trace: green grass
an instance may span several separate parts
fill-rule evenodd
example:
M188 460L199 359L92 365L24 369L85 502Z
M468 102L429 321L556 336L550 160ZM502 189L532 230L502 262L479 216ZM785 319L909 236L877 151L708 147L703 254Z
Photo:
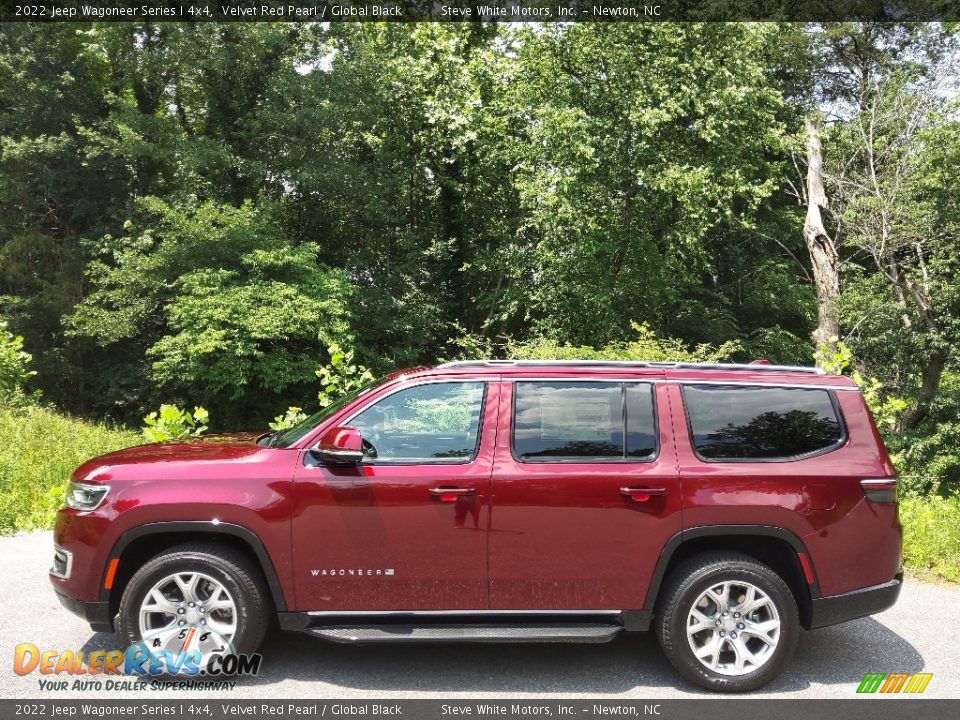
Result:
M56 510L62 502L64 488L71 471L85 460L109 451L143 442L142 436L137 432L71 418L48 408L34 407L15 409L0 407L0 534L9 534L15 531L51 528ZM960 497L945 498L933 497L903 497L900 506L900 515L904 528L904 557L907 568L919 576L960 582Z
M904 528L904 558L906 566L920 576L960 582L960 495L946 499L936 496L903 498L900 502L900 518Z
M143 442L141 434L128 430L121 430L69 417L50 409L41 407L9 408L0 406L0 534L9 534L17 531L52 527L55 512L62 503L66 483L72 470L86 460L109 451Z

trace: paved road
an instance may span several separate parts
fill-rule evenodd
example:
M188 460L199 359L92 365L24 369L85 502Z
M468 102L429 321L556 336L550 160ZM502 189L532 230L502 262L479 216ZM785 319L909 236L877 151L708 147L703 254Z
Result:
M438 698L569 696L666 699L698 696L700 691L680 680L663 657L652 634L621 638L604 645L441 645L357 647L331 644L302 635L279 633L265 643L263 672L258 678L239 681L235 690L210 693L191 692L189 697L219 699L243 697L280 699L303 698ZM960 588L908 581L895 608L881 615L803 634L795 658L782 677L757 694L772 697L849 698L865 672L924 671L935 673L925 696L960 699ZM61 608L47 582L52 540L49 532L0 538L0 697L84 697L85 692L53 693L40 691L37 674L21 677L12 672L14 645L30 641L42 649L110 649L118 647L113 635L92 633L84 623ZM155 692L114 693L111 698L166 697ZM105 697L100 693L87 693L87 697Z

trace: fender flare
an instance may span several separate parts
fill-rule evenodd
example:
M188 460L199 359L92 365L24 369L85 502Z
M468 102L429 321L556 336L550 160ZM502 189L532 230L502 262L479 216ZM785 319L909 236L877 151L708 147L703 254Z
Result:
M703 537L735 535L750 535L771 537L786 541L797 553L804 553L810 561L812 571L814 575L814 582L809 584L811 599L820 598L819 586L816 580L816 571L808 551L799 536L788 530L778 526L756 525L711 525L684 529L673 535L665 544L661 551L649 583L644 605L645 610L652 612L666 571L673 554L684 541Z
M270 556L258 535L246 527L231 523L198 520L196 521L167 521L147 523L133 527L123 532L111 549L108 558L119 558L133 541L146 536L160 534L193 533L202 533L214 535L226 535L238 538L246 542L253 550L265 578L277 612L284 612L287 608L283 591ZM100 597L101 601L108 601L111 591L104 588L101 582Z

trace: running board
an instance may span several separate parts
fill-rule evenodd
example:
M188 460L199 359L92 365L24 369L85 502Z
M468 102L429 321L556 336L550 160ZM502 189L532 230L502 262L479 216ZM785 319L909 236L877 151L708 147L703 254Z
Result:
M305 632L323 639L340 643L413 642L534 643L564 642L597 643L608 642L624 629L621 625L602 623L540 623L536 624L440 624L418 625L409 624L341 625L310 626Z

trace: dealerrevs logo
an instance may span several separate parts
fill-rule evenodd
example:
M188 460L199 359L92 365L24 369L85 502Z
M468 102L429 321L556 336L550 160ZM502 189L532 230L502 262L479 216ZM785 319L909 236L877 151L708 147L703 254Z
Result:
M898 693L915 694L923 693L933 677L933 673L901 673L866 673L857 689L856 693L874 694L872 693L894 694Z
M150 648L142 641L123 650L74 651L42 650L32 643L23 643L16 646L14 656L14 672L22 677L35 672L47 677L40 680L40 690L146 689L145 683L105 680L107 684L118 687L108 687L96 676L138 676L142 679L166 677L189 679L240 676L255 676L259 673L263 657L259 654L236 654L226 648L214 653L205 653L197 649L186 649L175 652ZM76 676L73 681L48 676Z

